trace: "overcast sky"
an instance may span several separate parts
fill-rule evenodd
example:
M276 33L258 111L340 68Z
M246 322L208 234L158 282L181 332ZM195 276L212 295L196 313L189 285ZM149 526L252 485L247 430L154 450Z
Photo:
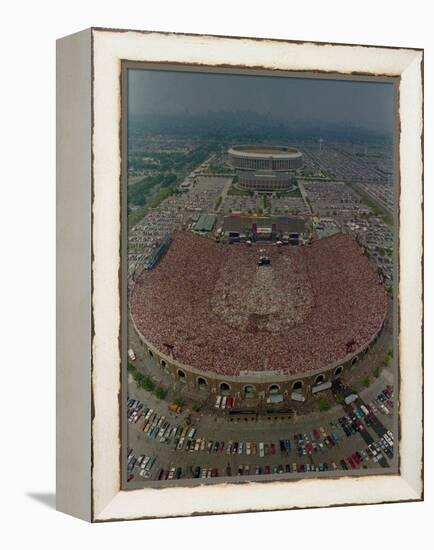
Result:
M129 70L129 107L131 115L155 113L205 113L209 110L214 111L251 111L278 116L287 122L304 120L311 122L354 125L361 128L390 133L393 127L393 85L386 83L334 80L254 76L208 73L144 70Z

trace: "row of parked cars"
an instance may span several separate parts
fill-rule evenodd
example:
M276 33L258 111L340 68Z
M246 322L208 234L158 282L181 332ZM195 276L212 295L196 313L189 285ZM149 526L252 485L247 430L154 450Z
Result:
M393 458L394 453L393 446L394 448L393 434L389 429L379 440L379 441L372 445L370 450L374 453L375 457L375 450L377 453L378 456L381 452L391 459Z
M317 465L306 463L289 463L276 465L246 464L232 467L229 463L221 473L217 467L199 466L191 467L191 474L193 478L198 479L217 477L221 475L229 477L232 476L263 475L290 473L323 472L324 471L334 471L338 469L338 465L334 462L328 463L324 462ZM168 470L160 470L159 479L166 479L165 474Z
M127 454L127 480L130 481L135 478L135 472L141 477L145 479L151 478L152 474L152 469L156 462L156 458L146 455L142 455L136 456L132 448L129 448Z
M366 449L360 452L356 451L346 458L341 460L340 464L344 470L354 469L362 465L362 463L370 461L377 463L384 455L391 459L393 458L393 434L389 429L378 441L368 445Z
M300 433L294 435L294 443L297 454L300 457L307 455L311 456L319 451L322 452L339 444L340 438L336 431L331 431L329 434L322 425L318 428L304 434ZM286 440L285 445L286 447Z
M215 408L218 409L229 409L233 408L234 402L234 398L231 396L223 396L220 395L216 396Z
M196 466L192 468L189 476L196 479L215 478L221 475L229 477L236 475L238 476L245 475L265 475L272 474L295 473L313 472L334 470L338 469L337 463L334 462L330 463L321 463L317 466L310 464L302 464L290 463L271 466L269 465L240 465L233 468L228 464L226 468L221 472L217 467L201 466ZM160 469L157 480L167 480L174 479L173 474L171 477L170 472L176 472L180 475L176 479L182 476L182 467L173 467L169 469Z
M179 479L183 476L182 475L183 472L181 467L173 467L165 469L161 468L158 473L157 478L157 480L168 480Z
M363 404L353 407L353 413L349 415L345 415L339 418L338 419L339 424L345 434L348 437L356 433L362 433L368 428L376 428L378 424L378 421L375 415L379 412L377 408L373 403L368 404Z
M375 399L370 403L371 408L384 414L388 415L392 413L394 404L393 403L393 386L388 385L383 391L379 393Z
M172 440L177 441L175 448L178 444L180 438L193 438L196 432L196 428L192 427L187 423L174 426L168 421L164 415L159 415L151 408L144 407L143 403L138 400L132 398L128 400L128 411L127 413L129 422L138 424L139 428L150 438L158 439L160 443L168 443Z

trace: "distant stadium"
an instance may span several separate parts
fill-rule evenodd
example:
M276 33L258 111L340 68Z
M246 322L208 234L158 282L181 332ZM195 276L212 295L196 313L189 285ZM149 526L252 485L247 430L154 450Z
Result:
M149 352L166 372L192 389L202 388L214 393L257 391L268 395L277 391L287 394L303 388L326 389L345 369L353 367L361 355L368 351L383 327L387 309L387 294L376 271L351 236L341 233L318 241L308 246L287 246L267 245L265 253L259 244L249 246L242 244L227 246L188 231L177 231L170 246L155 268L141 272L130 297L130 311L136 330Z
M232 165L236 171L238 178L237 184L239 188L246 190L261 192L280 192L290 190L294 185L294 172L302 167L303 163L302 157L302 153L295 149L283 146L255 146L248 145L244 146L235 146L229 149L228 153Z

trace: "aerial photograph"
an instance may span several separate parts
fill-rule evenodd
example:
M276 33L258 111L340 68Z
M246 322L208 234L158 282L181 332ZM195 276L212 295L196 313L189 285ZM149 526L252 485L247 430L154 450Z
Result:
M289 75L136 66L127 70L124 141L127 153L124 182L127 210L124 222L127 245L125 262L126 328L123 400L125 427L123 470L125 488L187 484L351 476L396 473L399 459L394 447L397 440L397 293L394 287L397 218L396 195L396 88L393 80Z

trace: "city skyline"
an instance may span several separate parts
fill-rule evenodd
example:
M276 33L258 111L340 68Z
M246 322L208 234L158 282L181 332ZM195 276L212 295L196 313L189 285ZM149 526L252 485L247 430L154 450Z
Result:
M257 119L279 119L283 125L292 124L296 127L329 127L343 126L392 135L394 123L394 88L392 83L335 79L261 76L176 71L139 69L129 71L129 113L132 118L143 115L164 115L168 117L175 115L214 115L249 114Z

